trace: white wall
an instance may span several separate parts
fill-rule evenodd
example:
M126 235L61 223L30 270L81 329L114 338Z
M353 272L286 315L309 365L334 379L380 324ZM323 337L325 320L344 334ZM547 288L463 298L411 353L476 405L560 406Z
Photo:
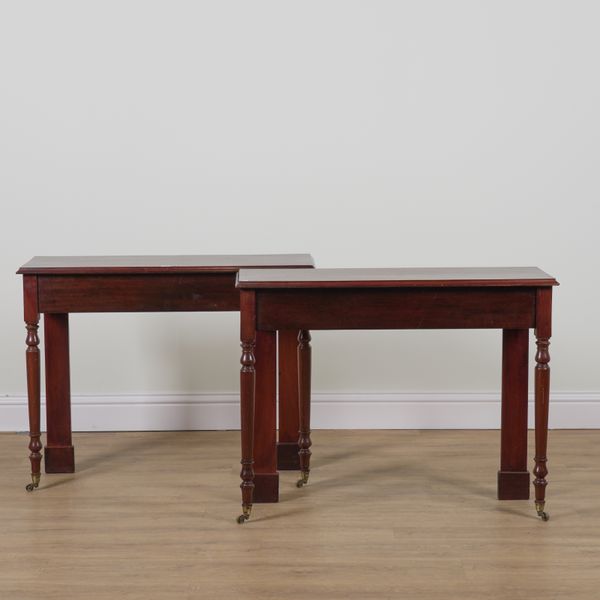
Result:
M312 252L319 266L395 266L538 265L561 280L555 295L555 325L552 349L553 387L567 402L580 391L600 400L600 371L597 366L600 316L599 247L600 82L598 74L600 4L591 1L487 2L470 1L354 2L348 0L303 2L4 2L0 15L0 286L1 296L0 394L12 399L25 395L24 342L20 280L13 272L34 254ZM238 316L230 314L76 315L72 317L72 387L75 394L126 395L235 392L238 384ZM318 392L493 392L499 388L499 332L317 332L314 336L314 389Z

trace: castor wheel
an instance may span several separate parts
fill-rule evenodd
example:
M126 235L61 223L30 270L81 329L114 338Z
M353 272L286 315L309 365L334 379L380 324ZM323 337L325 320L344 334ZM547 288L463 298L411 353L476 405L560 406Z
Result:
M237 522L238 524L242 524L247 521L249 520L251 512L252 506L253 505L242 505L242 507L243 513L239 516L237 518Z
M536 502L535 507L536 505L536 510L537 514L541 519L541 520L545 522L549 521L550 515L544 511L545 502Z
M302 488L303 486L307 485L309 476L309 472L307 471L305 472L301 472L301 477L302 478L297 481L296 485L298 488Z
M38 488L40 480L41 475L39 474L32 474L32 483L30 483L25 487L26 491L31 492L35 489Z

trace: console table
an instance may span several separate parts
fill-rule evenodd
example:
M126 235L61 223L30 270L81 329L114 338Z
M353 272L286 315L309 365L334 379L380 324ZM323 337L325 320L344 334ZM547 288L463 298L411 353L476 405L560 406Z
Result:
M261 369L261 358L256 352L261 336L283 329L300 330L298 345L300 408L299 449L301 477L299 487L307 483L310 469L310 382L311 354L309 330L398 329L499 329L503 330L501 434L501 455L498 476L498 499L528 499L530 484L527 459L528 349L529 329L534 329L537 347L535 373L535 464L533 471L537 514L545 521L549 518L545 511L546 465L550 371L549 341L551 334L551 311L552 287L559 284L553 277L534 267L523 268L373 269L307 269L239 270L237 287L241 289L241 336L242 484L242 515L237 519L241 524L250 517L255 485L254 440L264 433L263 419L255 391L255 382Z
M40 360L38 330L40 314L44 314L44 338L46 369L47 442L44 451L46 473L73 473L75 468L71 429L68 313L184 311L239 311L240 293L235 287L236 274L240 268L311 268L314 263L309 254L280 254L273 255L127 256L35 257L17 271L23 276L27 350L26 357L32 481L26 488L31 491L39 486L42 444L40 433ZM296 351L297 330L279 330L277 338L270 335L258 335L256 350L262 364L256 373L256 403L263 415L264 431L258 428L254 451L256 458L256 502L276 502L278 498L278 469L298 469L298 397ZM276 447L276 423L277 353L279 357L279 443Z

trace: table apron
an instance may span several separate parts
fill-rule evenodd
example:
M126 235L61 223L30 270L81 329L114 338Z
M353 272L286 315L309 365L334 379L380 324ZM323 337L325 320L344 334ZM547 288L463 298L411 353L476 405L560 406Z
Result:
M352 289L256 289L256 327L261 330L294 329L330 330L341 329L434 329L477 328L523 329L535 327L536 287L468 288L442 288Z
M235 287L235 273L200 273L196 274L98 275L38 275L38 294L39 312L44 313L109 312L199 311L239 311L239 292Z

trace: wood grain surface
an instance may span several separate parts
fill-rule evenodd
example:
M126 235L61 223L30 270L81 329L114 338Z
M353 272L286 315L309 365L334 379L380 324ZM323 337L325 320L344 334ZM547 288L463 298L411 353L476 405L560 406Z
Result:
M261 255L162 255L98 256L35 256L18 270L17 274L105 274L160 273L169 272L186 273L216 270L221 272L228 271L235 272L244 267L310 267L315 264L310 254L265 254Z
M320 451L313 459L309 486L296 489L297 472L281 473L281 503L257 505L251 521L240 527L234 522L239 510L239 432L75 433L80 471L75 475L47 475L34 494L24 492L28 469L26 435L0 434L0 509L0 596L12 600L217 599L364 600L409 598L415 600L530 600L535 598L589 600L597 597L600 557L600 517L597 506L600 431L552 431L551 520L543 524L532 509L532 501L495 501L500 431L314 431L313 438ZM534 440L529 432L530 457Z
M346 268L324 269L241 269L238 275L238 288L283 288L316 287L321 288L334 287L421 287L430 286L434 287L531 286L548 286L559 285L555 278L536 267L468 267L464 268Z

